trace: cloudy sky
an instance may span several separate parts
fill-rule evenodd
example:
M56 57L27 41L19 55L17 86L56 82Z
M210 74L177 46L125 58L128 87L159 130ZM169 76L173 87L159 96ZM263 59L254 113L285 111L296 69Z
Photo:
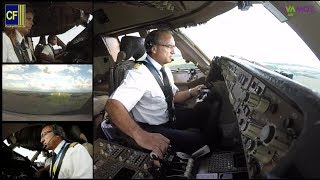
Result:
M261 4L255 4L246 11L241 11L237 7L227 12L212 19L205 24L185 29L184 27L180 29L205 52L211 60L214 56L229 55L234 55L241 56L249 60L261 62L274 62L309 65L311 66L320 68L320 61L310 49L296 33L287 23L282 23ZM301 14L297 13L293 16L313 16L307 13Z
M2 89L20 90L29 91L52 92L92 92L92 65L2 65Z

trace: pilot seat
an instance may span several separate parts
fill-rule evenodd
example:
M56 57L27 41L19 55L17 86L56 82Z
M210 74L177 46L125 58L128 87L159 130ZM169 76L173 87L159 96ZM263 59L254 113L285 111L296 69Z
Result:
M144 46L144 38L140 37L130 36L125 36L121 38L120 47L120 51L117 56L116 62L110 68L109 81L110 79L109 91L110 96L122 82L128 70L132 69L137 62L146 58L146 53ZM143 150L140 146L137 145L135 141L128 136L123 133L114 126L110 120L110 118L106 113L104 116L105 120L101 123L101 127L108 141L121 144L121 145L129 147L136 149Z

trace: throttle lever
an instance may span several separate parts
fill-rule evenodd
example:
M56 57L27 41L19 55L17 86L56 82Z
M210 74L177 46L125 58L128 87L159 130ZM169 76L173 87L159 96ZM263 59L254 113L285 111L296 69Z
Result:
M162 167L164 163L164 161L158 157L158 156L155 152L151 152L150 155L151 159L158 161L159 161L160 165L160 167Z
M159 160L160 159L156 153L155 152L151 152L150 155L150 157L154 160Z
M162 179L165 177L166 177L165 174L163 164L163 160L159 158L157 154L153 152L150 153L150 158L153 160L157 161L161 164L158 164L154 162L153 163L153 164L149 170L150 172L155 178Z

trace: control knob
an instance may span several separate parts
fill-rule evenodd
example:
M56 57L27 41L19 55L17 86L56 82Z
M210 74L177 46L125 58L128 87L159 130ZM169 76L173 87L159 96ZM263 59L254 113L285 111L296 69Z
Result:
M285 152L288 148L289 147L288 145L290 142L289 137L288 139L287 134L281 131L275 127L276 126L272 124L268 124L264 126L261 131L260 136L261 141L267 146L275 150L277 150L281 152Z

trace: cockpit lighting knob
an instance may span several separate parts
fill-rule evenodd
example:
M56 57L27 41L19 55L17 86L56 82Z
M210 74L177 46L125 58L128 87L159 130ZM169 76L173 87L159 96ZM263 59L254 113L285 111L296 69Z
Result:
M289 145L290 141L286 133L283 132L276 128L275 125L271 124L268 124L262 128L260 135L260 140L268 147L278 151L278 154L284 152L289 149L288 143Z
M259 161L263 163L264 164L266 164L270 162L274 156L275 152L276 151L271 150L267 147L263 145L257 145L251 152L250 150L250 154L254 157Z
M244 127L241 126L242 134L243 134L253 139L256 139L254 138L259 137L261 129L263 128L258 125L253 123L248 123L245 125L243 125Z

